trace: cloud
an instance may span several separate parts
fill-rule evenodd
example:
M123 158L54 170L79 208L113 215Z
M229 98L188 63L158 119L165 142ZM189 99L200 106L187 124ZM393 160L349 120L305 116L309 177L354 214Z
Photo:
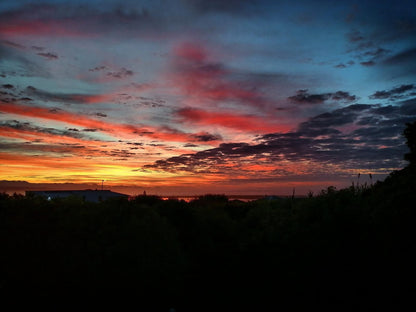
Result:
M199 142L207 142L218 141L222 141L222 137L219 135L209 134L211 133L205 132L201 132L192 136Z
M106 102L110 101L114 96L111 94L80 94L64 93L50 92L38 89L32 86L28 86L25 91L27 95L31 96L44 101L59 102L74 104L90 104Z
M376 50L371 50L364 53L363 52L363 56L367 57L371 57L373 61L383 57L388 53L391 51L378 47Z
M5 129L29 133L34 133L38 134L41 133L50 134L58 136L66 136L74 138L82 138L83 136L79 134L53 128L49 128L45 127L37 126L29 122L23 122L16 120L6 120L0 122L0 128Z
M299 104L320 104L329 99L331 95L330 93L320 94L309 94L307 89L301 89L303 90L298 90L296 95L288 97L288 99Z
M49 53L45 53L41 52L36 54L40 56L41 56L50 60L53 60L58 59L58 55L53 53L47 52Z
M209 101L216 105L227 103L233 103L260 108L272 103L272 101L266 98L260 91L261 86L246 76L241 77L236 73L229 69L222 63L213 61L211 56L205 47L200 44L186 42L175 46L171 81L172 80L175 87L181 91L186 97L198 102L204 102Z
M102 71L108 69L107 66L96 66L98 67L90 68L89 71L91 72L95 72Z
M381 44L385 44L387 40L380 40L374 33L365 35L363 32L357 30L353 30L346 34L348 42L349 42L351 47L347 52L352 53L354 58L363 66L367 66L367 67L376 65L380 61L386 58L391 51L386 49L379 46Z
M23 156L23 155L34 158L34 153L36 153L35 156L43 156L38 158L49 157L54 157L63 159L71 154L71 157L83 157L101 156L100 152L96 149L77 143L43 142L32 141L32 142L27 141L23 143L16 142L10 143L0 143L0 149L2 150L2 154L17 153ZM30 162L32 163L36 163L36 160Z
M25 50L26 48L25 46L18 43L7 40L1 40L1 44L20 50Z
M43 51L46 49L44 47L38 46L31 46L32 49L36 51Z
M283 162L290 162L294 164L302 162L314 162L336 167L343 172L354 169L373 170L383 170L379 168L397 168L403 166L402 156L406 149L402 135L405 122L416 118L416 110L413 116L403 115L401 108L397 107L363 104L356 104L315 116L300 125L296 131L284 133L272 133L260 136L256 140L258 144L238 143L222 143L218 147L191 154L186 154L157 161L153 164L149 164L144 168L176 172L181 171L197 173L208 172L222 174L227 170L235 170L234 173L247 168L248 164L258 164L264 166L278 166ZM295 169L286 164L287 175L293 174ZM250 161L246 166L242 166L246 159ZM250 174L255 175L255 170Z
M352 30L346 34L348 40L353 43L359 42L364 40L364 38L360 31L356 30Z
M373 66L376 64L374 61L370 60L371 61L364 61L359 63L363 66L364 66L368 67Z
M94 119L81 114L72 113L59 108L48 108L24 105L16 103L0 103L0 112L48 120L52 120L62 122L69 125L85 127L87 129L96 129L114 136L121 137L126 136L130 137L135 136L143 136L162 141L187 142L193 142L197 141L193 133L187 133L165 126L159 126L157 127L145 125L136 125L124 124L100 120Z
M372 66L374 65L382 59L386 57L390 52L389 50L384 49L380 47L377 47L379 48L368 50L358 55L359 60L360 59L366 59L365 61L361 61L360 64L364 66Z
M341 101L352 102L358 99L355 97L357 96L349 94L349 92L342 91L338 91L334 93L331 96L332 99L337 101Z
M94 3L73 4L67 2L50 4L33 3L0 12L0 35L11 36L25 36L29 35L54 37L91 38L99 34L122 36L131 35L138 36L172 32L182 24L179 22L172 23L182 16L181 22L188 17L174 9L175 3L168 3L161 5L150 3L124 3L116 6L112 5L102 5L98 10ZM169 13L172 19L166 19L165 10Z
M218 0L212 0L208 1L202 0L185 0L186 3L200 12L205 13L214 11L215 12L222 12L235 14L248 13L248 10L255 8L255 0L230 0L226 1Z
M280 132L284 132L289 130L288 125L280 124L274 120L263 117L252 115L242 115L230 112L214 112L190 108L184 108L176 112L177 114L184 122L206 126L218 126L249 132L259 133Z
M112 72L108 72L106 75L113 78L119 78L117 79L126 78L134 75L134 72L130 70L124 69L126 68L122 68L118 71Z
M310 94L307 89L302 89L297 91L296 95L288 97L289 100L295 103L300 104L321 104L326 101L331 99L337 101L352 102L356 100L356 95L351 95L347 92L343 91L339 91L332 93Z
M384 64L389 65L400 65L407 64L416 63L416 48L411 48L398 53L388 58L384 61Z
M35 62L27 58L25 51L26 48L17 44L11 44L7 41L0 41L0 61L7 61L12 63L16 65L13 69L8 66L4 66L0 67L0 75L3 77L9 76L12 77L35 77L50 78L50 73L44 68L40 66ZM1 23L1 16L0 18L0 25Z
M407 91L412 91L416 90L416 86L412 84L408 84L406 85L402 85L392 89L388 90L377 91L372 95L368 98L375 99L388 99L393 100L401 98L405 96L409 92Z

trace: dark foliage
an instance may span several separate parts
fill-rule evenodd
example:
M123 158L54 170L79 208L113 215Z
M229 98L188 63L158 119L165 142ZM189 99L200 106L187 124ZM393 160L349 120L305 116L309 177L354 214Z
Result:
M409 161L411 165L412 164L415 165L416 163L416 121L412 122L414 123L407 123L404 131L404 135L406 138L406 143L411 151L409 153L405 154L405 159Z

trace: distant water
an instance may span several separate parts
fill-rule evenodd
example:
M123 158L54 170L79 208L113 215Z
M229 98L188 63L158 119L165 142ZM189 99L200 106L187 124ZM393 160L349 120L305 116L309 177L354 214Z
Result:
M264 198L274 198L272 197L287 198L292 196L290 195L226 195L229 200L239 200L245 202L247 202ZM197 199L201 196L204 196L202 195L178 195L176 196L160 196L161 198L165 200L170 199L183 200L187 202ZM0 193L5 193L9 195L13 195L14 193L24 195L26 190L18 189L9 189L5 190L0 190ZM295 197L299 198L300 197L305 197L303 196L296 195ZM147 194L150 196L153 194Z
M226 195L229 200L239 200L245 202L247 202L264 198L287 198L292 196L290 195L278 195L280 196L272 195ZM193 200L197 199L202 195L196 195L192 196L162 196L161 198L166 200L168 199L172 199L183 200L187 202L189 202ZM303 196L294 196L297 197L305 197Z
M259 199L262 198L264 198L264 196L257 195L243 196L245 195L236 196L228 196L226 197L230 200L238 200L246 202ZM203 195L197 195L193 196L162 196L161 198L165 200L171 199L178 200L183 200L187 202L197 199Z

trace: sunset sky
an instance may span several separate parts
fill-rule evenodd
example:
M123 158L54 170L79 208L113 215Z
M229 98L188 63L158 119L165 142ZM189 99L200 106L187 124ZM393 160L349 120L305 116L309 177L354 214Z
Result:
M1 0L0 6L0 191L11 187L74 188L74 183L97 188L104 179L105 187L130 193L177 194L223 193L228 194L290 194L294 187L300 195L332 186L347 187L361 174L361 182L382 179L390 172L406 165L403 156L407 149L402 134L406 122L416 121L416 4L413 0L377 1L167 0L132 1L94 0L87 1L75 0Z

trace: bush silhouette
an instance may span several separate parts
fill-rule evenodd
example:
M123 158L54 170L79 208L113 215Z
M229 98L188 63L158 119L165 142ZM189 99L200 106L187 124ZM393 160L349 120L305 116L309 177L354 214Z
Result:
M414 123L407 123L403 134L406 138L406 143L410 150L410 152L405 154L405 159L409 161L412 166L416 163L416 121L412 122Z

